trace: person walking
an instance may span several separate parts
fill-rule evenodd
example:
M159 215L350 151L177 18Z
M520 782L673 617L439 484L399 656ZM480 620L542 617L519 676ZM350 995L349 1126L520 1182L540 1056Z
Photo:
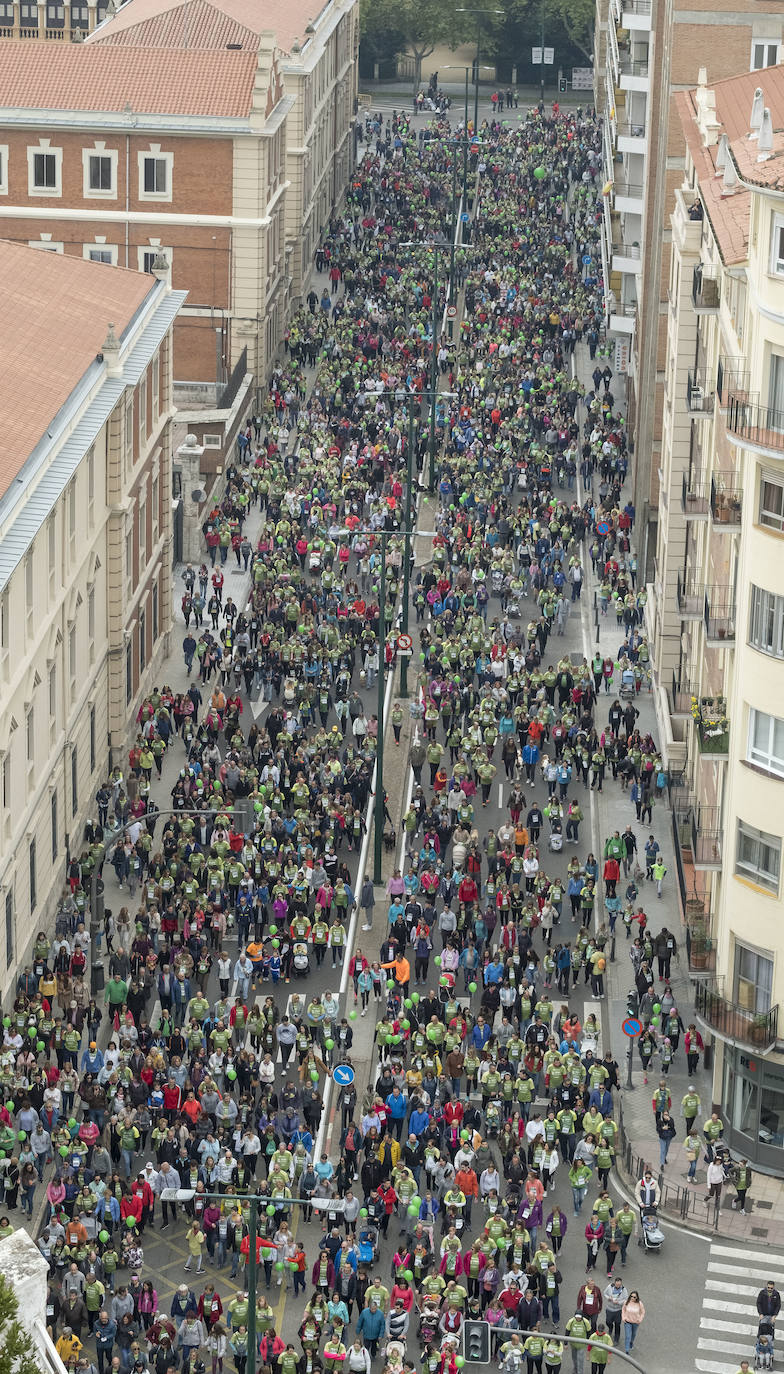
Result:
M640 1299L638 1291L632 1289L622 1309L622 1317L624 1325L624 1347L627 1354L632 1350L638 1334L639 1328L646 1315L644 1305Z
M606 1287L603 1294L605 1315L608 1329L616 1344L620 1339L620 1335L623 1309L629 1295L621 1277L615 1277Z
M660 1145L660 1165L663 1169L667 1162L668 1152L673 1139L677 1136L676 1125L667 1109L661 1115L658 1122L657 1129Z
M704 1200L707 1204L711 1198L715 1198L717 1210L720 1204L721 1193L724 1180L724 1166L714 1158L709 1163L707 1169L707 1177L706 1179L709 1191Z
M741 1215L746 1215L745 1201L747 1193L751 1185L752 1177L752 1172L747 1159L743 1158L732 1168L731 1180L735 1187L737 1196L733 1198L731 1204L734 1209L738 1205Z

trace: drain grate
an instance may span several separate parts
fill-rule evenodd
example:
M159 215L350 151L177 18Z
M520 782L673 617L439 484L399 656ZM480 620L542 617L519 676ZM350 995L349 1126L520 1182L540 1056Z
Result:
M773 1210L773 1202L766 1200L755 1200L753 1203L754 1208L758 1210Z
M756 1237L762 1239L767 1237L769 1233L768 1228L756 1227L751 1227L751 1234Z

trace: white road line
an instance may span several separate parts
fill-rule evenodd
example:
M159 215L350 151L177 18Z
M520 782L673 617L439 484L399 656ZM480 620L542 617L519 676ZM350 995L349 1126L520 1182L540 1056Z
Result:
M707 1279L705 1285L706 1291L731 1294L739 1297L746 1296L752 1297L756 1300L757 1295L760 1291L758 1286L751 1286L736 1284L729 1284L721 1280Z
M741 1358L753 1359L753 1348L750 1353L748 1343L735 1343L717 1340L706 1340L701 1338L698 1342L698 1350L721 1354L734 1355Z
M771 1256L764 1251L751 1251L741 1247L726 1246L713 1243L711 1247L711 1257L736 1257L753 1262L758 1261L771 1266Z
M702 1374L737 1374L737 1361L727 1363L697 1359L695 1361L695 1369Z
M756 1312L756 1306L749 1303L734 1302L723 1298L715 1298L706 1296L703 1300L702 1306L705 1309L735 1313L742 1315L754 1315Z
M500 810L503 810L503 783L499 781L498 788L498 806Z
M770 1275L770 1268L762 1269L739 1265L723 1264L709 1262L707 1268L709 1273L720 1273L742 1277L759 1277L763 1282L763 1287Z
M700 1329L718 1332L727 1332L731 1334L756 1337L759 1323L726 1322L714 1317L703 1317L700 1321Z

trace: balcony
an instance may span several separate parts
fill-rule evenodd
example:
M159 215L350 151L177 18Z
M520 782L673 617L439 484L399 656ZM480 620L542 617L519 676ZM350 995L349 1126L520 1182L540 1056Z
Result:
M673 802L673 827L681 863L692 866L696 871L719 871L722 867L722 835L718 806L702 806L693 796L679 794Z
M613 271L635 274L640 270L641 251L638 243L629 244L618 242L613 242L611 263Z
M727 430L745 442L761 449L771 451L778 456L784 449L784 412L760 404L758 395L745 395L731 394L728 399L727 416Z
M710 978L715 974L716 962L716 952L715 943L711 935L710 908L709 899L696 895L696 889L692 896L684 899L684 919L686 931L686 947L689 973L692 978Z
M718 532L738 533L740 529L742 514L742 492L734 472L725 474L715 473L711 479L710 507L713 524Z
M633 58L628 51L619 51L619 59L618 64L621 90L628 91L641 91L646 92L649 88L649 63L648 58Z
M611 302L609 309L609 327L612 332L620 333L633 334L635 329L637 309L637 302L625 303Z
M708 755L717 759L727 760L729 756L729 729L722 730L714 729L699 723L697 732L700 752L704 755Z
M687 520L702 520L707 522L710 509L710 480L698 472L691 471L688 475L684 472L682 480L682 508L684 516Z
M613 193L614 203L614 209L619 213L642 215L644 210L644 187L642 183L630 180L622 171L615 181Z
M724 978L716 978L704 983L697 983L695 990L695 1009L698 1017L708 1028L722 1039L763 1051L772 1048L778 1037L778 1005L759 1013L724 996Z
M720 306L720 288L718 278L705 275L702 264L698 264L694 269L692 279L692 298L695 311L698 315L716 314Z
M686 621L701 621L705 613L705 598L704 591L698 587L692 579L684 579L679 572L676 582L676 598L678 610L681 620Z
M735 635L736 607L732 588L727 585L706 587L704 599L704 613L706 644L710 647L724 647L729 643L734 643Z
M622 25L628 31L649 32L651 27L651 0L622 0Z
M703 696L694 700L692 704L692 714L695 720L699 750L703 754L718 758L729 758L729 737L730 723L727 716L726 700L723 696L713 697Z
M667 691L669 712L671 717L675 719L682 719L691 718L692 712L692 699L694 692L692 685L682 677L679 678L673 669L670 687Z
M722 406L727 406L730 397L747 398L750 386L750 374L744 357L723 356L718 361L716 390Z
M616 145L619 152L644 155L647 151L647 137L644 121L636 122L618 121L615 126L616 134Z
M686 394L687 408L691 416L697 418L701 417L708 418L713 414L714 404L714 392L708 381L706 369L699 368L689 372L687 376L687 389Z

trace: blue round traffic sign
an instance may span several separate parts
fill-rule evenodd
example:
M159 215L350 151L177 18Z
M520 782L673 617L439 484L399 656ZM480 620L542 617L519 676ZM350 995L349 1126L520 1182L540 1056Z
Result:
M624 1034L631 1038L635 1037L641 1033L642 1028L642 1024L640 1020L634 1017L627 1017L622 1024L622 1029Z
M605 521L600 521L596 527L598 534L602 536L609 534L610 528L609 523Z
M353 1068L346 1064L342 1064L335 1067L333 1071L333 1080L341 1087L347 1087L351 1085L355 1078L355 1072Z

